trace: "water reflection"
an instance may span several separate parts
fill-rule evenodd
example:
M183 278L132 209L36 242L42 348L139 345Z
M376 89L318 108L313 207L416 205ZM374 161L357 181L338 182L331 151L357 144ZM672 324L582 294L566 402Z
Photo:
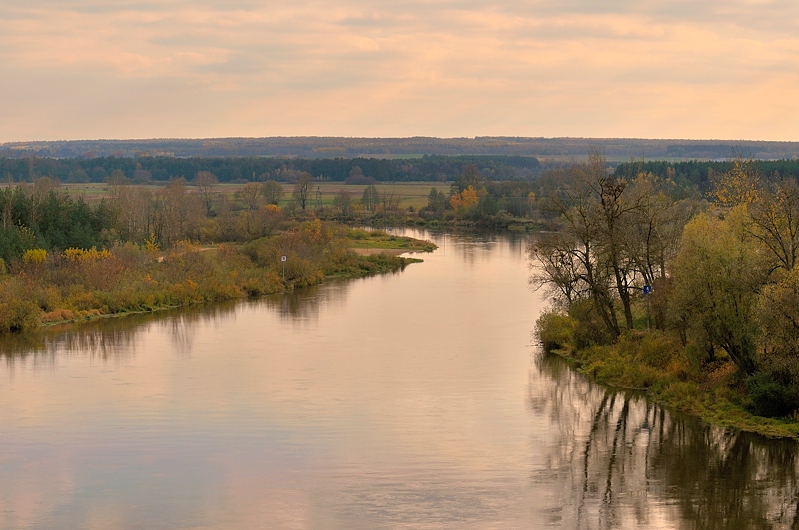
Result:
M535 368L542 377L535 377L530 389L530 403L536 413L547 417L552 424L554 437L549 443L545 465L538 465L533 476L533 482L558 488L561 505L553 508L553 522L571 528L596 528L671 527L705 529L797 528L797 443L790 441L777 441L728 429L709 426L693 418L669 412L634 393L616 392L592 384L574 372L560 358L542 355L535 360Z
M611 392L584 379L558 359L531 354L530 331L543 304L527 288L526 236L438 235L439 250L400 274L337 282L280 296L99 321L0 342L0 515L0 528L138 528L161 527L245 528L650 528L792 528L797 514L797 446L707 426L647 402L641 395ZM417 238L426 233L403 231Z
M348 290L356 283L364 280L332 280L320 286L314 286L279 295L268 296L254 303L263 304L284 319L292 321L318 321L320 314L320 307L327 306L340 309L344 307Z
M195 325L216 322L235 315L237 302L225 302L214 304L191 306L182 309L143 314L132 314L117 318L103 318L81 323L65 324L41 329L34 333L4 336L0 344L0 358L4 358L7 365L12 366L16 362L32 358L36 360L52 359L58 354L87 356L91 359L103 361L119 361L135 356L139 337L148 333L155 326L169 330L176 353L180 355L190 354Z

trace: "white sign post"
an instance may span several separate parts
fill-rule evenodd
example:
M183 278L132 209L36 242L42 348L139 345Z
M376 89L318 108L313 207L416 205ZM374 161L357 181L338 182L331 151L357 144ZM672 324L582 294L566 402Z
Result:
M282 255L281 258L283 274L283 281L285 284L285 262L287 261L287 257L284 255Z

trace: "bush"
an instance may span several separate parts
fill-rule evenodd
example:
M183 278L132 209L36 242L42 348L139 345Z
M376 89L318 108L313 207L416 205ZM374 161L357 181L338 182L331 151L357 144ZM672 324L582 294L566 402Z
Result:
M569 309L569 315L575 323L574 328L574 344L577 349L582 349L594 345L607 345L613 342L605 324L594 308L593 303L589 300L581 300L572 303Z
M540 316L536 323L536 332L545 352L549 352L570 346L573 342L574 327L575 323L573 319L566 315L552 311L546 311Z
M41 311L38 305L29 300L17 299L12 299L7 302L0 303L0 333L15 332L21 332L35 329L40 324Z
M47 258L47 250L38 248L36 249L30 249L25 252L22 257L24 263L37 265L45 262Z
M782 380L773 373L761 372L747 378L746 384L751 402L748 408L756 415L767 417L775 417L786 416L795 410L799 409L799 387L796 383Z

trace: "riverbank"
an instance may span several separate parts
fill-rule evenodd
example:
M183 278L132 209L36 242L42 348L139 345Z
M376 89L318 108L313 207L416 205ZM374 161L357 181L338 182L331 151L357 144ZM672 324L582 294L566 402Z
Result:
M103 252L72 249L61 254L48 255L43 251L35 257L17 263L11 273L0 277L0 333L21 332L35 329L40 326L157 311L197 304L273 294L320 283L327 278L350 278L402 270L409 264L423 260L382 253L361 255L352 250L351 231L341 226L312 221L286 232L240 245L222 245L210 248L183 243L166 252L125 244ZM433 250L435 245L410 238L393 238L385 244L394 251L405 252L397 247ZM382 233L369 237L373 249L379 247Z
M752 400L742 377L733 361L721 354L712 362L696 363L677 338L658 331L635 331L622 334L615 343L608 345L578 345L581 339L575 337L575 323L570 317L548 311L539 319L536 331L546 354L556 354L568 360L573 367L597 383L617 389L643 392L655 402L678 411L692 414L711 424L730 427L772 438L799 438L799 418L797 414L780 418L768 418L755 415L748 410Z

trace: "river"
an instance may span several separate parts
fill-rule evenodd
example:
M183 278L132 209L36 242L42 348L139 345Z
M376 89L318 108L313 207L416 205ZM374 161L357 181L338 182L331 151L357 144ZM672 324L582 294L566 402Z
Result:
M306 529L677 528L728 529L797 527L797 445L706 425L651 404L639 395L612 391L590 383L558 359L542 356L531 333L545 302L528 287L527 236L463 236L407 231L409 235L433 239L440 248L399 273L332 283L288 295L156 314L105 320L0 342L0 528L101 528Z

